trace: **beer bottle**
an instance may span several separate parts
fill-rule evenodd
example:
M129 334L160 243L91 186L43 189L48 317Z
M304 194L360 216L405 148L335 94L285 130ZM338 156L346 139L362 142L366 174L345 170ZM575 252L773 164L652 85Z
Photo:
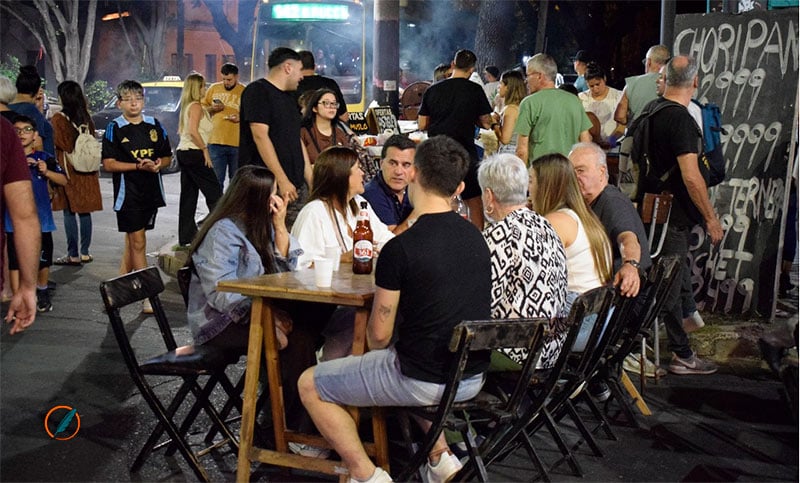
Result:
M366 200L360 203L360 210L357 219L357 224L353 234L353 273L358 274L371 274L373 266L373 233L371 229Z

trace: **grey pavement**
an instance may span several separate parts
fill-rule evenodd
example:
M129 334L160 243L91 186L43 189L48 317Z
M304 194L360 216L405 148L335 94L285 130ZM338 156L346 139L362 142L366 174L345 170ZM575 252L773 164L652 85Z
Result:
M93 262L79 267L53 267L50 279L57 282L52 312L38 315L35 325L21 335L9 336L5 327L0 336L0 481L194 481L194 476L179 457L165 457L162 451L152 454L138 474L127 470L153 427L153 418L127 373L97 291L101 281L117 275L122 243L110 206L111 178L101 178L106 210L94 215ZM644 395L654 414L649 417L638 416L641 428L632 428L618 421L613 426L618 442L597 436L605 457L593 456L585 444L577 448L578 459L584 471L583 479L573 475L565 464L551 471L553 481L798 481L798 417L788 409L782 384L755 360L730 356L724 359L720 372L710 376L667 376L657 385L649 384ZM166 250L176 242L179 174L164 176L169 206L160 211L155 230L148 232L149 261L156 263L156 252ZM77 436L67 441L52 440L45 431L44 420L49 410L59 404L76 408L82 422ZM123 314L136 348L158 350L161 341L154 319L130 310ZM527 481L537 478L533 466L520 449L505 461L489 468L492 481ZM174 279L164 273L167 288L162 298L180 343L190 341L182 302ZM214 481L234 481L236 456L225 447L202 460ZM322 476L300 473L290 474L259 466L252 477L256 481L331 481ZM552 465L558 458L552 442L542 431L534 440L545 462ZM65 245L63 231L55 233L55 256L64 255ZM719 332L723 326L740 327L743 320L715 320ZM571 444L577 441L576 432L565 422L563 432ZM402 465L399 446L392 445L393 464ZM159 385L159 391L175 390L174 381ZM191 441L198 444L202 435L194 434ZM62 226L60 214L56 214L57 226ZM232 371L241 373L241 364Z

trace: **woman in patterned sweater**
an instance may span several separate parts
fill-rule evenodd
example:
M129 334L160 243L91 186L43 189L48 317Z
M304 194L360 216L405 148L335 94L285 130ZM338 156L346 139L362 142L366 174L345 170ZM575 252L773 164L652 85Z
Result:
M565 250L556 232L547 220L526 207L529 175L523 162L513 154L498 154L483 161L479 167L478 176L486 218L491 224L483 233L490 249L492 266L492 288L491 305L493 318L522 318L541 317L553 319L561 314L565 305L567 289L567 270ZM553 326L553 338L546 346L542 358L542 367L550 367L560 351L561 329ZM513 349L505 353L516 362L522 362L527 355L524 349Z

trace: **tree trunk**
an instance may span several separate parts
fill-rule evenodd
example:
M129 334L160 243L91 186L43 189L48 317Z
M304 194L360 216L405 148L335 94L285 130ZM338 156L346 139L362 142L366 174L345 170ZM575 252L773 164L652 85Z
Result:
M476 71L480 73L486 66L494 65L503 70L516 64L517 60L509 47L514 41L513 37L516 29L516 21L515 12L517 8L517 1L497 1L493 2L483 1L480 5L479 16L474 49L477 57Z
M237 64L241 68L245 67L246 61L252 54L252 29L254 22L254 14L256 5L259 0L243 0L238 3L237 8L238 15L235 27L229 20L225 14L223 2L216 0L205 0L203 2L211 13L213 24L222 39L228 43L233 49ZM242 72L245 78L249 78L249 72Z

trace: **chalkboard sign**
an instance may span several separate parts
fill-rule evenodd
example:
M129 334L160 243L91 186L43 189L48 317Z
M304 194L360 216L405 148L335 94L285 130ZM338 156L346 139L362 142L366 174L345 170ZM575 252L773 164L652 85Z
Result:
M390 107L385 106L369 108L367 118L369 126L369 134L378 134L390 131L394 134L399 134L400 132L397 120Z
M365 113L361 112L349 112L348 127L357 135L369 134L369 126L367 122Z
M710 190L711 199L723 227L724 236L719 246L710 248L703 227L695 226L691 239L692 287L699 309L736 314L771 315L781 227L785 222L787 180L791 179L788 160L798 83L798 8L784 10L752 11L737 15L726 14L680 15L676 17L673 53L692 55L698 62L699 85L697 95L699 101L716 103L721 109L724 132L722 139L726 165L726 181Z

